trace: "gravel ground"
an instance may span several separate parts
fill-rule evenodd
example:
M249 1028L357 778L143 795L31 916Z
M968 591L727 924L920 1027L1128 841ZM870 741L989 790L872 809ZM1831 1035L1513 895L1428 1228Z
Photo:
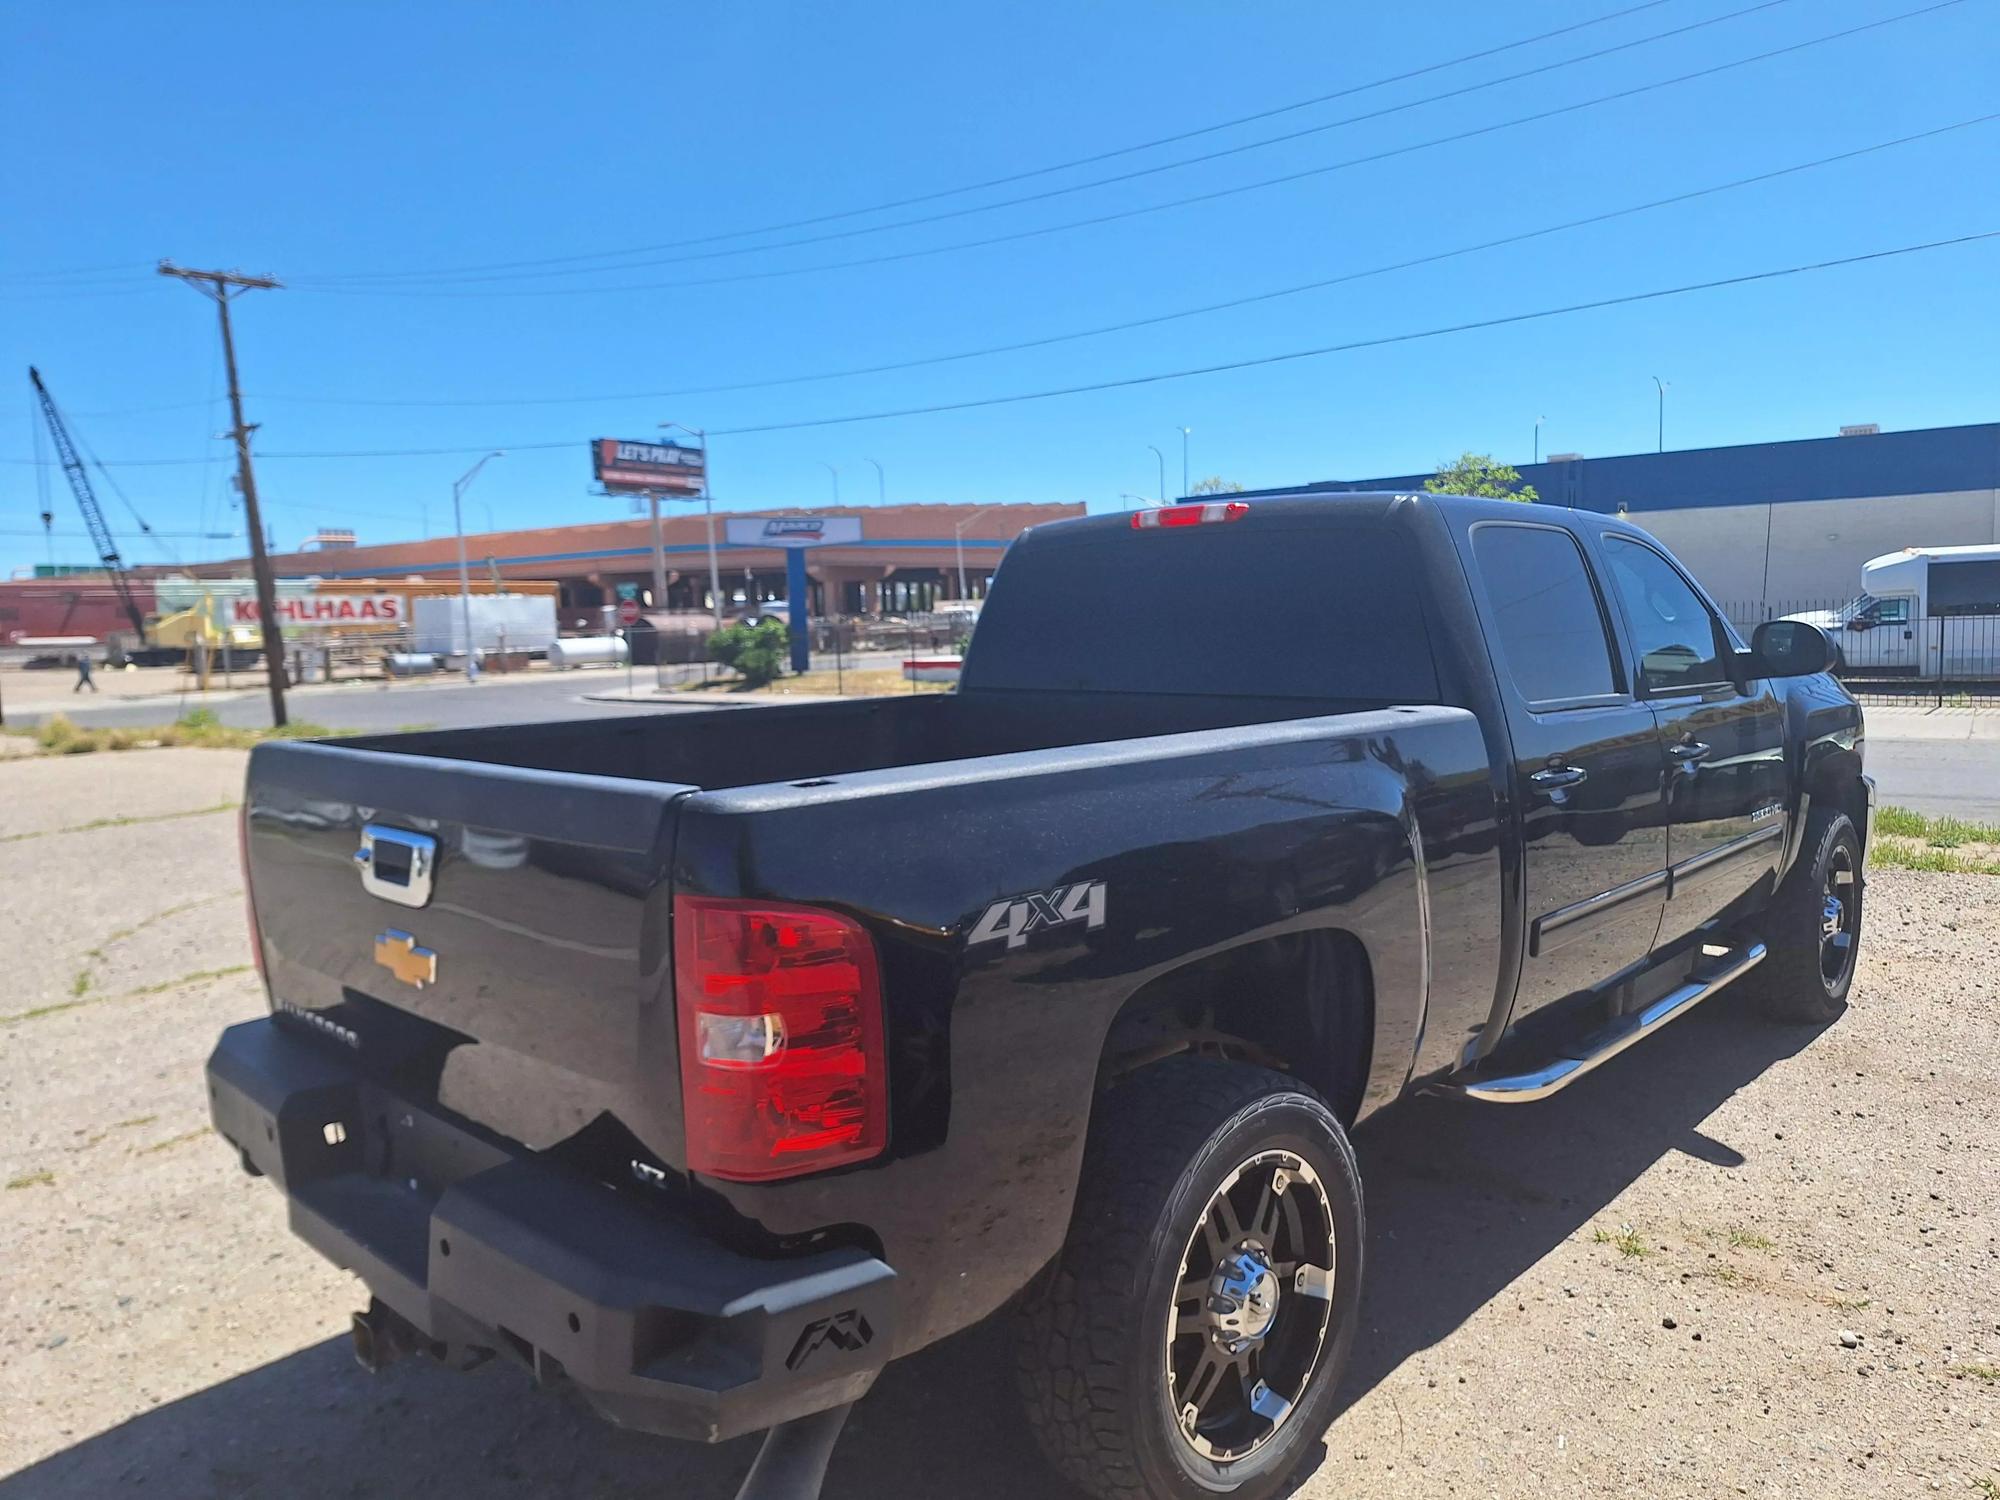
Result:
M1301 1496L1391 1496L2000 1494L2000 972L2000 879L1883 872L1875 878L1855 1005L1824 1031L1769 1028L1725 996L1547 1104L1510 1110L1414 1100L1380 1117L1359 1139L1370 1210L1370 1289L1345 1407ZM463 1376L411 1361L371 1380L348 1357L343 1324L366 1294L288 1236L279 1195L242 1174L207 1129L199 1065L217 1030L264 1008L243 941L232 815L241 755L180 751L0 763L0 868L10 917L0 1039L0 1496L302 1496L728 1496L752 1457L751 1443L701 1449L618 1432L503 1366ZM946 1494L977 1500L1066 1493L1033 1456L1010 1400L1004 1341L987 1326L892 1368L852 1420L827 1484L830 1500Z

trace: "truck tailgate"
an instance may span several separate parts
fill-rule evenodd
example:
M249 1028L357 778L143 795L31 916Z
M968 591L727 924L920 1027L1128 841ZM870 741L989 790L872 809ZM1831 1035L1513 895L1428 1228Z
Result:
M271 743L253 754L244 809L247 876L273 1005L298 1023L355 1050L367 1071L529 1147L544 1148L610 1112L665 1164L680 1156L678 1077L669 978L669 864L676 801L694 787L425 757L325 743Z

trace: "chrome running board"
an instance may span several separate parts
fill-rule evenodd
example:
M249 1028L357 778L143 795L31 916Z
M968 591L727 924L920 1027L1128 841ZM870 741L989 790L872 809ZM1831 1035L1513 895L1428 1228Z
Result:
M1673 1021L1760 963L1767 954L1764 944L1754 943L1740 949L1704 950L1705 955L1682 984L1641 1010L1614 1018L1557 1059L1525 1071L1509 1074L1444 1080L1426 1087L1425 1092L1491 1103L1527 1103L1542 1100L1570 1085L1619 1053Z

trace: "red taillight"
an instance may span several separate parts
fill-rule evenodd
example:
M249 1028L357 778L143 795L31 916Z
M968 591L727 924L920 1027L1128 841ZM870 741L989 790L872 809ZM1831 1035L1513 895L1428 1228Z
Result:
M740 1181L768 1181L878 1156L887 1144L887 1086L879 973L873 942L860 924L833 912L761 902L678 896L674 910L675 978L688 1170Z
M247 801L239 806L238 828L240 865L242 873L246 917L252 955L259 977L268 984L255 905L250 880L248 805Z
M1250 506L1244 500L1181 505L1137 511L1130 516L1132 529L1172 528L1238 520L1248 513Z

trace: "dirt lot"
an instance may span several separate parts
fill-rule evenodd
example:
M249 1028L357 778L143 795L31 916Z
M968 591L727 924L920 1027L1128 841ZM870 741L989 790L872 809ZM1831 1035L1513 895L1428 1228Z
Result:
M2000 879L1884 871L1874 883L1856 1004L1824 1032L1771 1029L1722 998L1550 1103L1510 1111L1416 1100L1375 1121L1359 1141L1369 1200L1371 1283L1345 1409L1302 1496L1785 1495L2000 1494ZM278 1194L243 1175L206 1126L199 1065L218 1028L263 1009L243 938L232 812L243 756L188 750L0 763L0 874L8 918L0 1043L0 1497L165 1496L728 1496L752 1456L748 1443L703 1450L616 1432L501 1366L464 1377L412 1362L371 1380L348 1357L343 1325L363 1293L288 1236ZM832 1466L829 1497L1063 1495L1032 1454L1008 1396L1005 1343L989 1327L893 1368L855 1417Z

